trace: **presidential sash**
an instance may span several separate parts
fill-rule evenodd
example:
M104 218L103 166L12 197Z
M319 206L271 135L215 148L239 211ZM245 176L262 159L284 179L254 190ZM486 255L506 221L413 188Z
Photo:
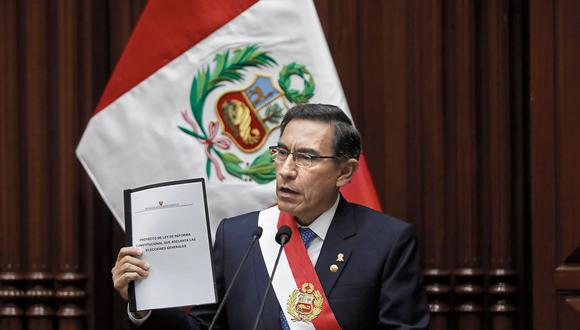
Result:
M296 223L293 217L286 213L282 212L275 206L259 213L258 225L263 228L263 234L260 240L260 246L268 272L271 274L279 246L275 241L276 232L280 226L287 225L293 230L292 238L285 246L272 284L274 291L291 329L341 329L331 309L319 279L304 246Z

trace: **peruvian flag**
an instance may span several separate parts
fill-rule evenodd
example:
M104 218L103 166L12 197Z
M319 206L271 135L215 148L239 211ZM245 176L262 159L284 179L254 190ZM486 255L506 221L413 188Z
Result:
M205 178L211 223L214 232L220 219L272 206L276 202L274 165L269 157L268 146L276 144L279 137L279 124L286 111L297 103L324 103L337 105L351 115L313 4L311 0L223 0L218 2L201 0L150 0L134 30L76 150L78 158L119 223L123 227L123 190L160 182L199 177ZM363 156L357 176L343 191L347 199L377 209L381 209Z

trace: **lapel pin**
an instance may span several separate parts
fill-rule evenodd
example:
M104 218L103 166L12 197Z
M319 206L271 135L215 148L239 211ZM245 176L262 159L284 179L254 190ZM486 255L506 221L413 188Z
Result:
M338 253L337 257L336 262L344 262L344 254L342 253Z
M338 266L334 264L333 263L330 267L330 271L334 273L338 271Z

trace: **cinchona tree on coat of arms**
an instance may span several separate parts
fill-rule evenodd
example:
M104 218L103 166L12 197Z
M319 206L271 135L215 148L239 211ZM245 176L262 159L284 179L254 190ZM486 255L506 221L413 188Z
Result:
M277 64L268 51L261 51L257 45L251 45L242 48L230 49L215 55L213 69L209 65L199 70L193 80L190 95L191 117L187 110L182 112L182 117L190 128L178 126L180 130L191 136L204 145L206 157L206 175L210 179L212 165L219 180L225 180L221 165L231 175L242 180L251 181L262 184L270 182L275 179L275 169L268 150L260 154L251 162L245 163L235 153L229 152L232 142L241 152L250 153L259 150L263 145L271 131L278 127L285 112L289 107L287 101L297 104L307 102L314 94L315 86L313 78L305 66L294 62L284 65L279 74L278 89L267 75L256 74L251 84L245 88L225 93L218 98L215 109L219 121L210 121L206 130L203 124L203 110L208 94L224 85L244 81L246 68L257 68L270 67ZM304 87L301 91L291 88L290 79L294 74L304 81ZM221 127L223 136L217 136Z

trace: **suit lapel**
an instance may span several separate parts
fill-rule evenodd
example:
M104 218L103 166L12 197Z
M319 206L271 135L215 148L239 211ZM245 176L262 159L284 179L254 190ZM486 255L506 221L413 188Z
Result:
M347 265L352 251L352 244L350 240L356 235L356 225L354 217L353 218L350 205L341 195L337 210L325 238L322 249L316 264L315 269L327 297L330 296L331 292L342 272ZM339 261L339 253L343 255L343 261ZM331 268L334 264L337 268L335 273Z

